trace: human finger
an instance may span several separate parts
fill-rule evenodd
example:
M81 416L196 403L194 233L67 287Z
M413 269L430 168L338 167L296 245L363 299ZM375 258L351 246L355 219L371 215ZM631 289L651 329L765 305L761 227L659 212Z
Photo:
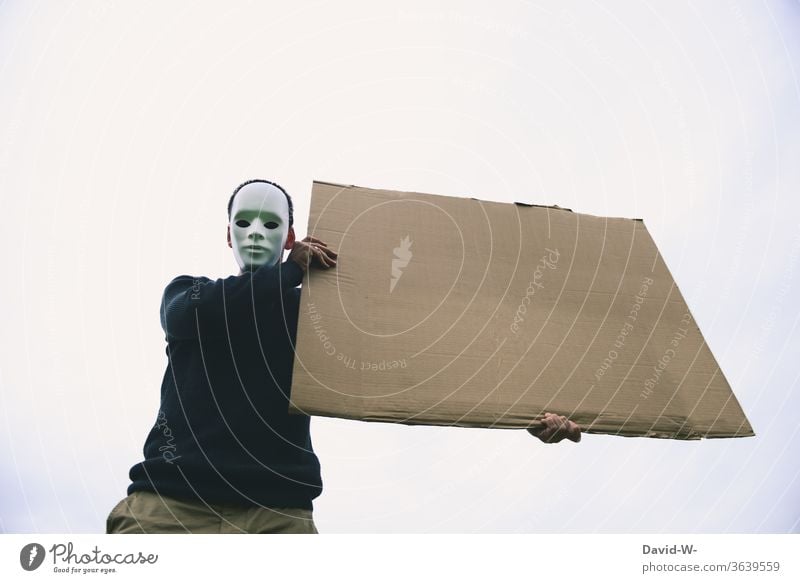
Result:
M558 416L554 414L551 414L551 415L547 417L546 422L550 428L556 429L560 426L560 422Z
M311 246L311 252L313 257L320 266L324 267L328 267L328 265L324 254L316 246Z
M330 249L318 247L318 251L325 256L326 261L331 265L336 265L336 259L338 255Z
M580 426L575 423L570 421L570 431L571 435L570 439L575 442L580 442L582 435Z
M327 243L326 243L320 239L313 236L308 236L303 239L304 243L305 242L315 243L316 244L327 247Z
M320 250L324 252L327 256L334 259L338 257L338 253L337 253L331 249L326 247L319 247Z
M557 443L563 439L563 435L561 433L558 429L551 429L546 437L546 443Z
M328 268L332 267L336 262L332 259L328 258L322 250L318 248L314 248L314 254L321 266Z

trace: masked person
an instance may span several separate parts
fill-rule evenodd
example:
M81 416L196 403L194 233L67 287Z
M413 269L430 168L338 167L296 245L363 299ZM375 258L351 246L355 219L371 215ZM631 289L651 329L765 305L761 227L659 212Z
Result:
M166 336L168 362L162 383L160 410L144 444L144 460L130 468L128 494L108 515L107 533L316 532L312 516L312 500L322 492L320 466L311 444L308 416L287 413L301 282L309 266L324 269L336 266L336 254L317 238L294 239L292 198L279 185L261 179L239 185L228 202L228 240L240 269L239 275L214 280L204 277L178 276L165 288L159 317ZM287 261L282 261L283 249L291 249Z
M159 317L166 336L168 362L162 383L160 410L144 444L144 460L130 468L128 494L109 512L106 533L315 533L312 500L322 492L320 465L311 445L308 416L287 413L300 295L299 286L308 268L335 268L337 254L322 241L311 236L297 242L293 227L293 203L282 187L267 180L251 180L239 186L228 201L228 240L240 269L239 275L213 281L206 277L178 276L165 288ZM544 442L580 439L580 428L565 417L546 413L542 427L528 430ZM286 261L282 261L284 248L291 250Z

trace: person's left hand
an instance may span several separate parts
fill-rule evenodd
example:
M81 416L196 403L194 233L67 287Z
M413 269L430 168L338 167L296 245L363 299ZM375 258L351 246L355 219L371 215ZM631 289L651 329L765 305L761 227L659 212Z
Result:
M542 420L543 425L540 427L526 429L530 434L538 438L545 443L556 443L561 441L565 438L577 443L581 441L581 429L577 424L569 420L564 416L554 414L547 412Z

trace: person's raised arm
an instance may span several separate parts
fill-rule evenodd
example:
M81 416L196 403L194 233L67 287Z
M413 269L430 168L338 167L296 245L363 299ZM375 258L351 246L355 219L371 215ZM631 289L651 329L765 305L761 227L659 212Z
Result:
M254 302L272 302L278 300L284 292L300 284L308 267L313 266L325 269L335 267L337 254L328 248L325 243L313 237L307 237L301 241L296 241L286 262L264 265L253 271L247 271L239 275L213 280L183 275L174 279L164 291L161 307L161 322L168 339L196 338L199 330L206 329L213 333L234 333L240 319L253 317Z

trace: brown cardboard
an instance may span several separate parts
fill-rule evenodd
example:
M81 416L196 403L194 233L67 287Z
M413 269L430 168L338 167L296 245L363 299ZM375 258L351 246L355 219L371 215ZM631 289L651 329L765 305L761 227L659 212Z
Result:
M330 271L310 270L302 289L292 390L292 410L315 415L398 423L508 428L530 427L547 411L566 415L590 433L687 439L750 436L753 432L642 220L591 216L559 208L356 187L314 182L308 231L339 252L338 266Z

